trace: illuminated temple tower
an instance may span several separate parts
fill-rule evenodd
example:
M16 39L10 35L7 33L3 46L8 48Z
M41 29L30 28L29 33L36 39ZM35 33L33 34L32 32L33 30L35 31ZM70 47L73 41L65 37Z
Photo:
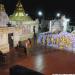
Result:
M20 0L19 0L16 6L16 10L14 11L13 15L10 16L10 18L12 26L18 27L22 28L22 35L23 33L22 37L22 41L24 38L24 40L28 38L32 38L33 36L33 28L35 25L35 30L36 34L38 31L38 27L39 21L37 20L33 21L28 15L29 14L26 14L24 10Z
M35 25L35 31L37 34L38 30L38 24L39 24L38 20L33 21L28 15L24 13L24 10L21 3L19 2L21 1L19 1L16 6L16 10L14 11L13 15L11 15L8 19L8 16L5 11L4 6L5 5L0 4L0 51L2 51L4 53L9 53L10 51L11 46L14 47L18 44L18 41L23 41L29 39L27 38L32 38L33 36L33 28ZM11 27L9 27L6 25L10 22L11 24ZM10 17L10 21L9 20Z
M23 7L20 0L19 2L18 0L17 6L16 4L16 9L13 14L13 15L10 16L11 21L13 25L20 25L21 24L22 26L23 22L32 21L32 20L24 11Z
M9 20L8 16L5 11L4 6L3 4L0 4L0 51L2 51L4 53L8 53L9 51L8 36L8 31L7 33L8 29L7 25L9 21Z
M22 29L18 27L8 27L7 24L9 23L9 19L8 16L5 11L4 6L3 4L0 4L0 51L2 51L2 53L9 53L10 51L10 46L12 46L12 47L17 45L18 41L20 40L20 36L22 31ZM11 40L12 40L12 41L11 42Z
M0 27L2 27L7 26L8 22L9 22L9 20L8 16L5 11L4 6L3 4L0 4Z

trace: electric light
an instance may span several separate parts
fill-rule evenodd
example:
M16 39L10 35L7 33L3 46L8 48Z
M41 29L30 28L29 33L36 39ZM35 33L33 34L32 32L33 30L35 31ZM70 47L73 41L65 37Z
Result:
M60 13L57 13L56 16L59 17L60 17Z
M70 19L67 19L67 22L70 22Z
M44 15L43 14L42 11L39 11L38 14L40 16Z
M28 16L28 14L25 15Z

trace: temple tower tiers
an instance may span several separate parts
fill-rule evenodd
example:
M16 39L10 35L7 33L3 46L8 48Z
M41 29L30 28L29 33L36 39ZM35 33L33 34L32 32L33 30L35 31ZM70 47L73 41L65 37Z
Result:
M6 14L5 9L3 4L0 4L0 27L4 27L7 26L7 25L9 21L8 15Z
M21 40L25 40L29 38L32 38L33 36L33 28L35 25L35 30L36 34L38 31L38 27L39 23L38 20L32 20L30 16L27 14L26 14L24 9L23 8L22 3L21 5L21 0L19 0L16 6L16 9L12 15L10 15L10 18L12 26L16 27L20 27L22 30L22 31L21 35L22 33L21 38L22 36Z
M13 15L10 16L11 21L13 25L21 25L25 22L32 21L32 19L27 15L29 14L26 14L21 3L21 0L19 0L16 6L16 10L14 11Z

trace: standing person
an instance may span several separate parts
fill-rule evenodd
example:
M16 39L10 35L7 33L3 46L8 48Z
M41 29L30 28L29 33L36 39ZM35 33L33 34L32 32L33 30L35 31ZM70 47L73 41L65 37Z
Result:
M34 35L33 33L34 44L35 44L37 36L36 38L35 27L34 25L33 29Z
M0 66L5 63L5 58L3 53L2 52L1 50L0 53Z
M27 51L27 55L29 55L31 53L32 47L31 39L29 37L25 44L27 50L25 51Z

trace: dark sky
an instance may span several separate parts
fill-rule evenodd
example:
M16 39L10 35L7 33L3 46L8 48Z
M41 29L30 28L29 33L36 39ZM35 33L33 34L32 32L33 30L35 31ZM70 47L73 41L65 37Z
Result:
M25 13L26 12L33 18L38 17L37 13L39 10L43 10L41 11L44 13L44 17L47 19L48 18L52 19L50 18L55 17L56 13L59 12L63 14L66 14L67 17L71 17L70 18L73 22L75 19L75 4L74 0L21 0L24 8L25 9ZM6 11L8 14L8 15L12 14L15 8L15 6L18 0L3 0L1 1L5 4L6 10Z

